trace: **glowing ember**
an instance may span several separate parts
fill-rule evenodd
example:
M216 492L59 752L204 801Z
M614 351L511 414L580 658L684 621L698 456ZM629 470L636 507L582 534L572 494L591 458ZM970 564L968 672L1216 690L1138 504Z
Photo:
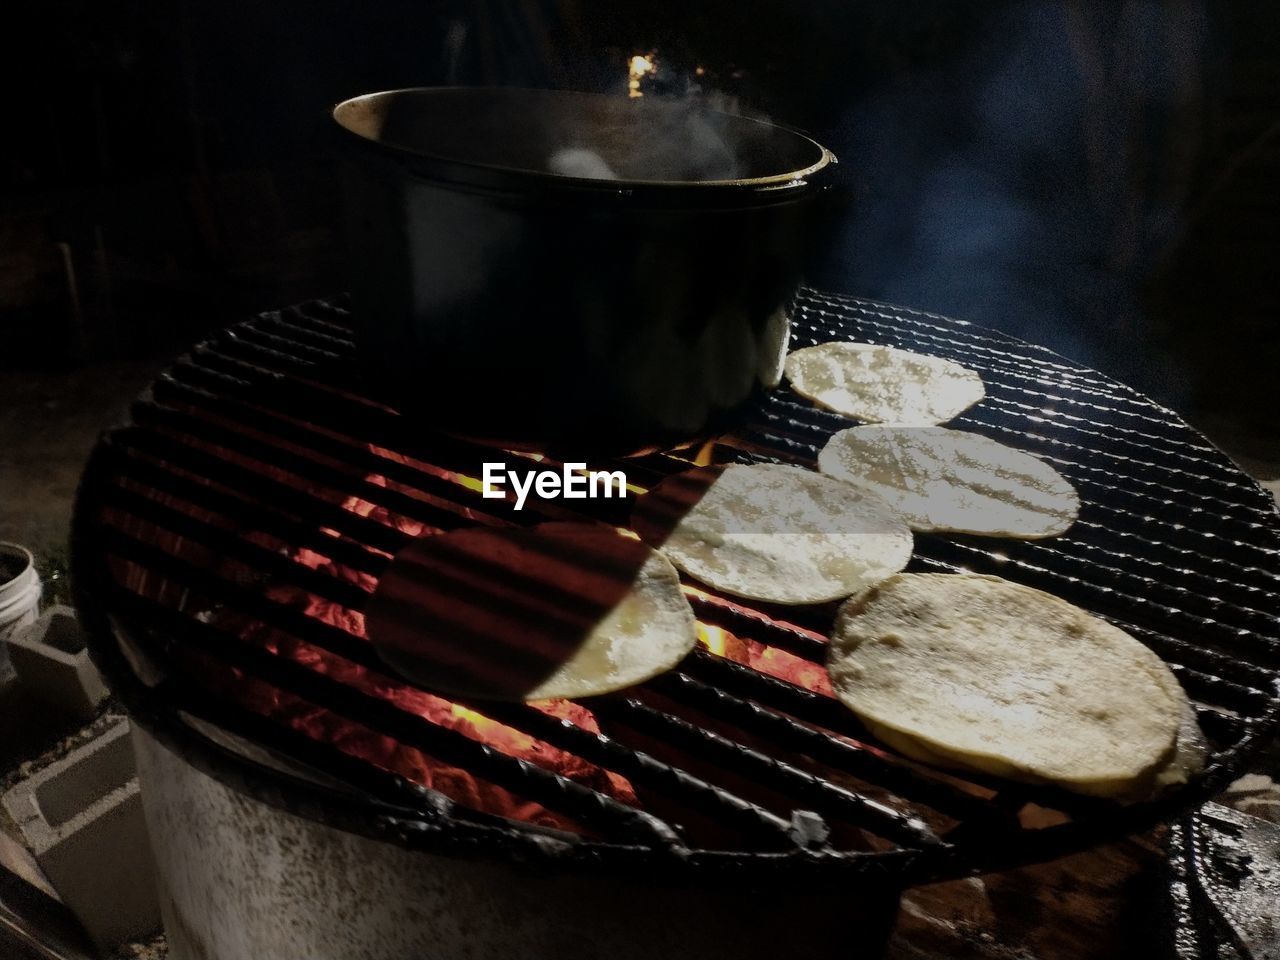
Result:
M462 721L464 725L469 725L483 739L485 733L494 731L501 725L482 714L468 708L452 702L449 706L451 715ZM532 745L532 738L527 738L530 742Z
M695 466L709 466L714 463L714 454L717 441L715 439L711 439L702 444L692 461Z
M245 639L256 639L272 652L359 691L389 701L402 710L626 802L637 803L629 781L474 710L409 685L386 673L376 672L286 634L256 630L251 623L243 628ZM517 797L463 769L452 766L337 714L285 694L266 684L237 677L227 686L245 705L312 737L406 778L438 790L466 807L507 817L567 829L578 829L572 822L539 805ZM363 617L358 613L298 592L289 605L302 606L308 615L360 637L363 633ZM594 717L586 708L569 701L547 701L530 707L590 731L600 732ZM285 595L276 593L275 600L289 602Z
M330 653L292 639L287 645L279 645L276 651L351 686L391 701L402 709L498 749L627 802L637 802L629 783L623 778L488 717L482 713L405 684L390 674L375 673ZM515 818L557 826L572 825L536 804L519 801L468 773L412 751L411 762L403 763L398 756L359 754L409 778L430 785L469 807ZM363 615L304 594L277 597L280 601L303 605L308 614L363 638L364 629ZM532 705L538 710L593 732L600 732L593 715L585 708L570 702L554 701ZM329 572L372 590L374 578L324 561ZM317 557L299 553L297 559L312 565ZM387 521L392 517L375 507L376 519Z
M709 651L717 655L752 668L759 672L827 696L835 697L825 667L777 648L765 645L753 640L741 638L718 628L705 628L700 625L700 638ZM702 630L707 630L708 634L704 639Z
M470 809L581 833L581 827L567 818L354 720L216 661L191 653L208 685L260 715L371 764L438 791ZM254 619L220 610L208 622L270 652L367 695L387 701L399 709L630 804L640 805L629 782L624 778L473 710L407 684L389 670L374 670ZM356 642L365 638L362 612L322 598L290 584L267 587L268 599L342 631ZM440 531L358 497L341 495L305 479L258 467L302 491L341 504L345 510L416 537ZM321 547L293 548L267 538L262 544L285 552L298 564L370 592L376 587L376 576L336 563ZM593 733L601 732L592 712L570 701L545 701L529 707ZM383 476L366 474L357 479L432 503L436 499ZM179 556L190 558L191 546L156 528L147 534ZM123 568L117 574L142 592L164 595ZM201 560L229 575L239 575L234 563L202 555ZM467 486L469 478L435 467L428 471ZM419 465L389 451L371 448L384 456Z
M484 489L483 482L477 478L455 473L451 478L466 488L474 491L483 493Z
M582 827L569 819L354 719L195 651L185 651L208 688L289 729L414 782L435 789L467 808L513 819L581 832ZM391 668L368 667L257 619L222 608L205 622L269 653L427 721L634 806L641 805L629 780L486 715L482 704L475 709L432 694L403 681ZM699 624L698 639L709 652L819 692L831 693L823 667L756 642L739 638L717 626ZM343 490L257 464L255 469L278 482L412 537L435 534L439 530ZM321 598L298 586L278 584L264 588L266 599L344 633L355 645L365 641L365 626L359 603L347 606ZM327 554L323 538L299 548L257 531L239 531L246 539L283 554L302 566L368 593L376 587L376 575L342 565ZM128 525L170 553L234 580L252 574L249 567L134 518ZM162 579L147 581L140 570L120 560L115 573L124 584L169 606L197 601ZM466 519L473 510L380 475L352 470L352 488L384 487L404 497L439 505ZM592 711L572 700L531 703L528 708L593 733L602 732ZM382 448L369 447L373 453L476 490L475 478L416 461ZM238 529L226 518L199 510L199 519L233 530ZM728 602L693 586L683 587L687 595L720 604ZM654 72L653 60L639 57L638 77ZM698 448L697 461L710 461L714 446L709 442ZM541 462L542 455L512 454ZM161 496L161 500L183 510L182 504ZM337 543L342 537L337 531L326 531ZM244 459L228 452L228 461Z
M722 628L706 625L700 622L697 627L698 641L702 644L712 653L718 656L725 656L727 647L726 634Z
M778 648L735 636L724 629L698 622L698 641L711 653L755 669L760 672L827 696L834 696L825 667L821 664L796 656ZM682 589L686 596L724 605L728 602L694 586L683 584Z

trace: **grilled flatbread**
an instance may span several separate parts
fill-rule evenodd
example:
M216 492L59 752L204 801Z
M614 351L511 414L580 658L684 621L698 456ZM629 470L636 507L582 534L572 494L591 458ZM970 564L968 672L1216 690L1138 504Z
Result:
M827 667L837 696L884 742L912 758L936 765L980 771L1022 781L1055 784L1079 793L1123 798L1152 787L1173 758L1188 699L1162 659L1125 632L1052 595L994 577L959 574L901 574L843 605L834 628Z
M820 471L881 496L904 516L912 529L921 532L947 531L1035 539L1059 535L1073 524L1079 512L1079 498L1073 486L1046 462L978 434L938 427L862 426L836 432L819 454Z
M656 545L680 569L724 593L781 604L816 603L848 597L901 570L910 558L913 540L905 524L881 498L801 467L766 464L738 465L693 472L702 482L691 482L688 474L671 478L641 499L637 515L664 504L678 508L670 524L658 534L647 532L645 522L636 522L636 530Z
M979 374L956 363L895 348L862 343L832 342L796 350L786 358L785 373L797 393L832 411L864 422L927 425L944 423L980 401L986 393Z
M696 644L696 621L672 565L652 548L603 526L551 522L528 530L473 528L420 538L400 552L380 580L366 612L366 632L382 658L400 673L427 688L447 694L506 700L532 700L586 697L615 691L647 680L677 665Z

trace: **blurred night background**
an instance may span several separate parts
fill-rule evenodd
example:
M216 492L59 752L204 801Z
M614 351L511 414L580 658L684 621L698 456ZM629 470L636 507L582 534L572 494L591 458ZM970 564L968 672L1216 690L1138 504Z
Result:
M657 69L640 80L645 96L691 96L804 129L838 153L847 182L841 233L811 277L816 285L963 317L1039 341L1127 381L1181 411L1243 461L1280 471L1280 280L1280 22L1272 0L1141 0L1005 2L806 0L594 3L577 0L384 0L372 4L338 0L119 0L14 0L24 11L0 61L7 91L5 149L0 159L0 476L9 510L0 539L49 539L10 518L74 481L84 443L163 360L217 324L342 287L342 262L329 109L359 92L418 85L499 84L626 92L632 56L648 55Z

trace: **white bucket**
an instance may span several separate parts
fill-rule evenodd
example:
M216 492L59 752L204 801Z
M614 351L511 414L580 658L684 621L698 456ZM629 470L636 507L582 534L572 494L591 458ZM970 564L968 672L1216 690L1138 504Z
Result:
M38 616L42 585L31 553L23 547L12 543L0 542L0 665L8 660L7 644L3 642L18 628L35 621Z

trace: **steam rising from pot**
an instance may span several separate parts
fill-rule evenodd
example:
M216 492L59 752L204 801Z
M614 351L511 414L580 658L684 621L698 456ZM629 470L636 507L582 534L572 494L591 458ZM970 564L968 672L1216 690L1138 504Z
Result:
M752 142L731 143L718 127L716 119L718 113L738 114L736 99L703 87L703 82L663 68L664 91L684 89L684 95L673 100L665 94L654 98L677 110L648 111L638 103L625 128L597 130L551 152L545 169L560 176L598 180L648 180L685 181L730 180L752 175L742 154L753 147ZM660 75L656 50L630 56L627 61L629 99L643 99L642 81Z
M748 164L743 154L753 148L751 137L732 145L716 124L716 115L698 104L690 102L674 113L638 111L626 130L621 127L595 130L575 143L553 150L546 163L546 170L562 176L602 180L696 181L731 180L746 175Z
M608 164L595 152L584 147L567 147L559 150L552 154L548 162L548 169L552 172L563 176L588 179L611 180L618 179L617 175Z

